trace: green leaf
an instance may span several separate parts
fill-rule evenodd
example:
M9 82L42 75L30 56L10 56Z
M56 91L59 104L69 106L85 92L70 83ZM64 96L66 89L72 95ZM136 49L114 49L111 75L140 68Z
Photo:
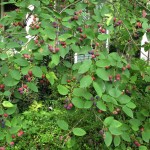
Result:
M90 86L92 82L92 77L89 75L85 76L80 80L80 86L81 88L85 88Z
M114 139L114 143L115 147L119 146L121 141L120 136L115 136Z
M109 60L106 59L102 60L96 61L96 65L99 67L103 67L110 66L110 64Z
M21 129L20 126L13 126L15 127L11 127L9 131L11 134L15 134Z
M84 104L84 108L88 109L92 107L93 103L92 101L86 101Z
M62 34L64 35L60 35L58 39L61 41L65 41L69 38L72 37L72 34Z
M99 36L98 34L98 39L101 41L107 40L109 37L110 39L110 35L106 34L100 34Z
M85 73L90 69L92 62L91 60L84 60L82 64L83 65L80 65L78 72L80 74L84 74Z
M10 74L13 79L20 80L21 78L20 72L17 70L12 70L11 69Z
M17 85L19 82L19 81L14 79L9 75L3 79L3 81L6 86L11 86L9 87Z
M114 119L115 118L111 116L106 118L105 117L104 124L106 126L112 125L111 124Z
M98 68L96 71L97 76L103 80L105 81L109 81L109 75L107 71L103 68Z
M7 108L10 108L15 106L10 102L8 101L3 101L2 105Z
M132 118L133 118L133 111L129 108L125 106L123 106L122 109L125 113L127 115Z
M58 85L57 87L59 94L63 95L67 95L69 91L66 87L62 85Z
M60 128L64 130L68 130L68 123L66 121L62 120L58 120L57 123Z
M84 136L86 133L83 129L79 128L74 128L73 130L73 134L77 136Z
M128 133L124 132L121 136L124 141L131 142L131 141L130 137Z
M56 79L57 81L57 78L54 72L50 72L46 74L46 77L51 84L52 86L54 83Z
M146 131L148 130L146 130L142 132L142 137L143 141L147 142L148 143L149 143L150 137L150 130Z
M41 68L37 66L35 66L32 68L32 72L35 77L40 77L38 78L42 77L42 73L43 75Z
M38 88L35 83L30 82L26 84L28 85L28 86L32 91L37 92L38 92Z
M111 88L108 93L109 93L112 97L117 98L123 93L121 91L115 88Z
M106 111L106 105L101 101L103 100L99 100L96 104L96 105L100 110L105 111Z
M29 65L28 61L22 58L19 58L13 61L20 66L28 66Z
M78 108L84 108L84 101L81 99L77 97L74 97L72 100L73 105Z
M139 150L148 150L146 146L141 146L140 145Z
M110 132L106 132L105 134L105 138L104 141L107 147L109 147L111 145L112 141L112 136Z
M119 128L113 127L115 126L111 126L109 127L109 131L110 131L112 135L121 135L122 133L121 129Z
M136 105L132 102L130 102L126 104L126 106L132 109L136 108Z
M6 134L6 142L9 143L12 141L12 137L10 133L8 131Z
M129 96L125 95L121 95L118 99L119 103L122 104L126 104L130 102L131 100L131 98Z
M3 115L4 113L3 109L1 107L0 109L0 115Z
M10 115L16 112L17 107L14 105L14 107L8 108L6 111L7 114Z
M95 90L99 97L102 97L102 91L103 93L102 86L100 86L97 82L93 82L93 86Z

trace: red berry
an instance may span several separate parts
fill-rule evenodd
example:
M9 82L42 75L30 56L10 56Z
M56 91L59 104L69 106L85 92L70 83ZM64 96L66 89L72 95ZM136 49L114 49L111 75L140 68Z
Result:
M8 114L4 113L6 114L2 115L6 118L8 117Z
M29 77L27 79L28 83L29 82L33 79Z
M4 89L5 87L5 85L4 84L0 84L0 89Z
M5 150L5 147L0 147L0 150Z
M92 78L93 81L96 80L96 79L93 75Z
M14 135L12 135L12 138L15 139L17 137Z
M13 146L14 144L14 142L10 142L10 145Z
M21 130L20 130L17 135L19 136L19 137L23 135L25 133Z
M132 68L131 67L129 63L126 67L128 69Z
M33 75L31 70L29 70L28 73L29 76L32 76Z
M55 49L56 53L57 52L60 50L57 46Z
M94 59L96 56L93 54L91 57Z
M103 111L102 110L98 110L98 113L102 113Z
M72 105L74 104L70 103L67 105L71 108L74 106Z
M67 80L68 83L72 82L70 81L72 80Z
M122 71L125 71L126 69L126 67L122 67Z
M22 85L24 86L22 87L26 89L28 86L26 85Z
M33 41L36 43L34 44L38 44L38 40Z

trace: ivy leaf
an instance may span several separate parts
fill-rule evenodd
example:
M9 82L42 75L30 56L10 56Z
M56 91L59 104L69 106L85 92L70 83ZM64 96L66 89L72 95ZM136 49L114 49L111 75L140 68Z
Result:
M68 123L63 120L58 120L57 123L60 128L64 130L68 130Z
M73 134L77 136L84 136L86 133L87 132L80 128L74 128L73 130Z
M57 87L59 94L63 95L67 95L69 91L66 87L62 85L58 85Z

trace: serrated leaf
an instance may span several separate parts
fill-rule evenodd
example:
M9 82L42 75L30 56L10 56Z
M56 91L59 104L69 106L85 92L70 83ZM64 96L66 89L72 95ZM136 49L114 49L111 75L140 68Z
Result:
M80 80L80 86L81 88L85 88L90 86L92 82L92 77L89 75L85 76Z
M13 61L16 63L18 64L16 65L23 66L28 66L29 65L28 61L22 58L19 58Z
M27 84L29 88L30 89L35 92L38 92L38 88L35 83L30 82L28 83Z
M92 63L92 61L90 60L86 60L81 64L83 65L80 65L78 72L80 74L86 73L90 68Z
M131 100L131 98L129 96L125 95L121 95L118 99L119 103L122 104L126 104L130 102Z
M69 91L66 87L62 85L58 85L57 87L59 94L63 95L67 95Z
M114 143L115 147L119 146L121 141L120 136L115 136L114 139Z
M109 93L112 97L117 98L123 93L118 89L114 88L111 88L109 91Z
M104 124L106 126L112 125L111 124L114 119L115 118L111 116L106 118L105 117Z
M64 35L60 35L58 39L61 41L65 41L69 38L72 37L72 34L62 34Z
M84 108L88 109L92 107L93 103L92 101L86 101L84 104Z
M105 111L106 111L106 105L101 101L103 100L99 100L96 104L96 105L100 110Z
M57 78L54 72L50 72L46 74L46 77L51 84L52 86L54 83L56 79L57 81Z
M68 130L68 123L66 121L62 120L58 120L57 123L60 128L64 130Z
M107 40L109 37L110 39L110 35L106 34L100 34L99 36L98 34L98 39L101 41Z
M130 137L128 133L124 132L121 136L124 141L131 142L131 141Z
M96 82L93 82L93 86L96 92L99 97L102 97L103 90L101 86Z
M109 60L106 59L102 60L96 61L96 65L99 67L103 67L110 66L110 64Z
M35 77L40 77L38 78L42 77L42 71L40 67L36 66L35 66L32 68L32 72Z
M77 136L84 136L86 133L87 132L80 128L74 128L73 130L73 134Z
M111 145L112 141L112 136L110 132L106 132L105 135L104 141L107 147L109 147Z
M2 105L4 106L2 107L10 108L15 106L11 103L12 102L7 101L3 101Z
M98 68L96 71L97 76L103 80L105 81L109 81L109 75L107 71L103 68Z
M125 106L123 106L122 109L125 113L127 115L132 118L133 118L133 111L129 108Z
M19 82L19 81L14 79L9 75L7 76L3 79L3 81L6 86L11 86L9 87L17 85Z
M74 97L72 100L73 105L78 108L84 108L84 101L78 97Z
M20 80L21 78L20 72L17 70L11 70L10 73L11 77L16 80Z

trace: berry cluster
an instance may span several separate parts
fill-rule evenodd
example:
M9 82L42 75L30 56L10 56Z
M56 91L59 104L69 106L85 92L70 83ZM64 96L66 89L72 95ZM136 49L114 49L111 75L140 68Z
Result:
M94 49L94 50L87 51L89 52L87 53L91 55L91 58L96 58L98 55L99 57L99 55L98 51Z
M64 108L67 110L71 110L73 106L73 104L69 101L71 100L67 99L64 101L65 105L64 103Z
M25 83L22 87L18 88L18 92L21 94L27 93L28 91L28 87Z
M79 17L79 16L82 12L82 10L74 12L74 15L71 19L71 21L75 21L73 20L77 21Z
M118 22L116 18L113 19L114 25L114 27L120 26L122 24L122 20L118 20Z
M60 48L59 47L55 47L51 45L48 45L48 47L49 51L55 54L55 53L59 52Z
M33 74L31 70L29 70L27 75L25 75L25 79L29 82L32 80Z
M33 18L33 20L31 24L30 23L30 27L33 31L35 29L39 29L40 27L41 22L39 22L39 18L37 18L37 15L34 15Z

